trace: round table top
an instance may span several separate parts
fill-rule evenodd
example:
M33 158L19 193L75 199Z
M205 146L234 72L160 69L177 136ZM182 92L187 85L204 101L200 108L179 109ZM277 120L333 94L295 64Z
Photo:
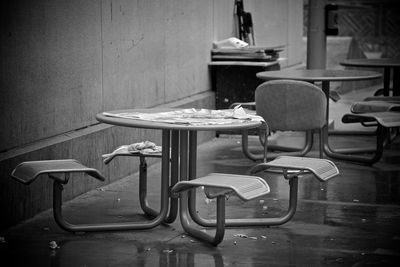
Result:
M400 67L400 58L381 58L373 59L363 58L360 58L356 59L348 59L341 62L339 63L344 66L359 67Z
M364 80L381 78L382 74L374 71L352 70L339 70L311 69L289 70L285 70L273 71L266 71L257 73L256 76L261 79L268 80L286 79L293 80L298 80L314 82L317 81L349 81Z
M198 125L182 124L167 123L155 121L150 121L137 119L125 118L114 117L105 115L102 113L96 114L96 119L101 122L113 125L129 127L150 129L173 130L184 130L207 131L232 130L239 130L255 128L259 127L261 125L260 121L247 120L245 121L239 119L237 123L223 124ZM164 112L178 110L183 110L178 108L149 108L145 109L133 109L123 110L107 111L107 113L151 113Z

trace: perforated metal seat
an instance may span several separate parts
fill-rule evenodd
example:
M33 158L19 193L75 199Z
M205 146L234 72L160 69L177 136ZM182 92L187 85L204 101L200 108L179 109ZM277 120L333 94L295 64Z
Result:
M314 174L315 177L324 182L338 175L339 171L336 166L332 161L324 159L323 160L314 158L296 157L281 156L272 161L268 162L263 165L271 167L277 167L288 170L305 170L309 171Z
M188 181L182 181L176 184L172 189L172 193L177 193L201 186L205 186L205 193L207 197L211 199L223 195L229 194L235 192L244 202L269 193L270 189L267 183L261 178L253 176L238 175L232 174L216 173L212 173L208 175L203 177Z
M374 112L370 113L352 114L345 114L342 119L343 124L344 123L357 123L376 122L383 127L389 128L396 127L400 127L400 112L388 111L386 112Z
M11 176L18 181L25 184L29 184L33 182L39 175L44 174L49 174L49 177L58 181L62 183L68 183L68 175L60 176L56 176L53 174L63 174L83 172L101 181L105 181L105 177L97 170L92 168L88 168L79 162L73 159L66 159L64 160L55 160L33 161L22 162L12 171Z

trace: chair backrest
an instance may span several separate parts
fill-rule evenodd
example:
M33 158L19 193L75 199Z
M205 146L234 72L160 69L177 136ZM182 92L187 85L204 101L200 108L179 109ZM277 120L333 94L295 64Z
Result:
M326 122L326 113L327 101L325 95L320 88L308 82L289 80L277 80L265 82L258 86L255 92L256 110L258 115L262 116L269 126L270 130L289 131L302 131L322 128Z

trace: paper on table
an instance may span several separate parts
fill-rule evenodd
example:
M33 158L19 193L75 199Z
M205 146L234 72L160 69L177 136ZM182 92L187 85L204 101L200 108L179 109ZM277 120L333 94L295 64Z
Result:
M248 121L264 121L262 117L256 115L248 114L242 107L238 106L233 109L228 110L190 109L185 109L165 112L153 113L141 113L137 112L121 113L113 113L103 112L103 115L113 117L142 120L176 124L199 125L214 125L231 124Z

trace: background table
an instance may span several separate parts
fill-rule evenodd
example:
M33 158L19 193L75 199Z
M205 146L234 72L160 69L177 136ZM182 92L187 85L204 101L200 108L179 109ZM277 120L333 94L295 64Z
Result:
M372 59L363 58L359 59L348 59L339 63L344 66L355 67L365 67L384 68L384 73L383 80L384 86L383 91L383 95L389 96L390 87L391 79L391 69L393 69L393 88L392 92L393 96L400 96L400 58L388 58Z
M333 150L329 145L328 139L329 135L328 133L329 115L329 101L330 81L353 81L373 79L381 78L382 74L372 71L350 70L342 70L304 69L302 70L290 70L270 71L257 73L256 76L263 80L280 80L284 79L291 80L298 80L312 82L322 82L322 89L326 96L327 100L326 125L323 130L323 150L327 156L334 158L359 161L363 162L365 158L346 154L350 153L358 153L371 151L371 149L353 149L355 148L347 149Z
M178 208L178 203L176 198L170 198L169 188L180 180L190 180L196 178L197 144L197 131L213 131L242 130L260 127L261 122L257 121L244 121L240 120L236 123L216 125L198 125L176 124L135 119L120 118L107 116L102 113L96 115L96 119L101 122L113 125L136 128L140 128L162 130L162 149L161 198L160 202L161 210L155 215L167 222L172 222L176 219ZM107 113L156 113L177 110L179 109L132 109L130 110L122 110L110 111ZM179 201L189 201L181 197Z

